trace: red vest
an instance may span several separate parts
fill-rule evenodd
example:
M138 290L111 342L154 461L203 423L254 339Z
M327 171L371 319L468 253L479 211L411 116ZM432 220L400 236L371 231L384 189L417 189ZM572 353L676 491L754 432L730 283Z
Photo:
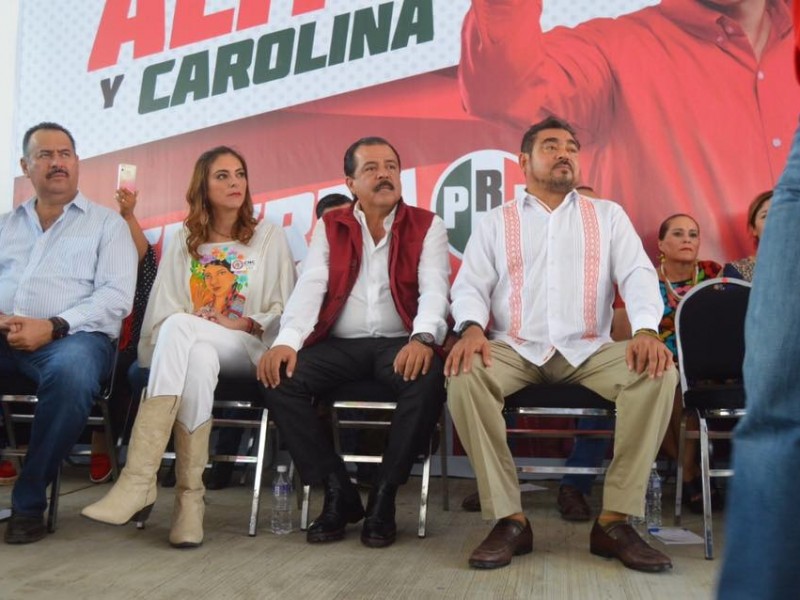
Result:
M341 313L359 275L363 248L362 229L351 208L327 212L323 217L329 248L329 278L328 285L314 330L304 343L305 348L326 338ZM411 333L418 308L419 289L418 268L424 241L434 215L430 211L405 205L402 200L398 203L392 228L389 246L389 276L391 293L395 307L407 330Z

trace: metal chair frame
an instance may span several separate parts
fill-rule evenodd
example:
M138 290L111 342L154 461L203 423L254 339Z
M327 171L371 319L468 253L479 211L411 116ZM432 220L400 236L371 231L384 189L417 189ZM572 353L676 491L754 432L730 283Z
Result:
M549 418L564 417L584 418L595 417L605 417L614 418L616 414L616 407L614 403L604 399L594 392L578 384L531 384L508 396L502 412L507 415L545 417ZM563 438L590 437L613 438L615 430L580 430L573 428L532 428L508 427L507 434L512 437L533 438ZM564 465L549 466L545 465L518 465L516 470L521 473L540 474L589 474L600 475L605 473L607 467L571 467ZM572 394L580 394L579 401L571 403L567 401L560 405L559 396L563 397L565 390ZM541 401L545 398L555 398L555 400Z
M382 411L392 411L396 409L396 403L392 402L354 400L350 401L336 401L332 403L332 419L334 446L344 462L365 463L371 463L376 464L382 462L382 455L346 454L341 454L339 433L343 428L366 429L386 429L391 425L391 421L378 419L355 420L338 418L337 410L344 409L356 409ZM426 455L423 461L420 494L420 505L418 519L418 537L422 538L426 537L427 509L430 481L430 466L432 450L432 437ZM439 453L443 486L443 510L449 510L449 485L447 471L447 436L444 407L437 427L440 433ZM301 530L306 530L308 526L308 521L310 498L310 485L304 485L301 512Z
M17 404L36 405L38 401L35 382L22 375L13 379L10 389L0 391L0 403L3 409L6 432L10 447L0 450L0 458L13 458L23 462L28 451L17 447L14 423L33 423L36 413L16 414L11 409L12 405ZM102 427L106 438L113 479L118 480L119 470L117 447L114 441L108 404L114 387L119 353L119 338L116 345L111 373L100 394L95 400L95 404L100 408L101 415L89 415L86 426ZM50 487L50 496L48 505L47 526L48 532L53 533L57 526L58 499L60 493L61 469L60 467ZM73 450L69 456L90 456L91 450L77 451ZM13 378L9 377L3 379L10 380Z
M256 402L244 399L230 399L238 394L238 387L244 379L220 377L213 405L213 409L221 409L230 408L251 410L258 413L258 418L248 419L219 418L214 417L212 427L234 427L257 431L256 438L253 443L257 454L236 455L210 454L209 460L215 462L231 462L235 464L255 465L255 471L252 489L251 506L248 523L248 536L255 536L257 532L261 501L261 488L267 453L268 431L270 427L275 427L273 423L269 421L269 412L267 408L260 405ZM175 452L165 452L162 458L175 460ZM142 393L142 400L145 400L146 388ZM259 385L253 378L253 386Z

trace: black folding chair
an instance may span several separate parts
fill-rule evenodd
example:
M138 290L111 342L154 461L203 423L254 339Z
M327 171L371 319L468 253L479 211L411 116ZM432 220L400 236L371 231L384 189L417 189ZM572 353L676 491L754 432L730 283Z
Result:
M731 430L709 431L709 419L737 419L745 415L745 401L742 370L745 349L744 326L751 284L740 279L714 278L695 286L683 297L676 311L676 336L684 411L680 429L677 481L681 482L686 438L700 439L701 472L703 495L703 518L706 559L713 559L710 477L732 477L733 469L710 469L710 439L731 439ZM682 487L678 484L676 493L675 522L680 524L682 497ZM686 431L687 415L695 413L699 421L699 431Z

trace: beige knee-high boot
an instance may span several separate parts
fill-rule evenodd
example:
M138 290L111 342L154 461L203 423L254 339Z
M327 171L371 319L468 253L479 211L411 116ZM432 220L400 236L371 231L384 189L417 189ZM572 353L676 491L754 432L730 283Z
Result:
M156 498L156 475L174 423L181 400L180 396L158 396L148 398L141 403L133 428L129 445L126 465L114 486L101 500L84 508L80 514L90 519L114 525L123 525L134 519L141 527L149 515Z
M205 487L203 483L202 476L208 461L209 440L212 420L208 420L191 432L180 422L176 422L174 428L174 441L176 453L176 483L174 508L169 539L171 545L178 548L190 548L200 546L203 540L204 497Z

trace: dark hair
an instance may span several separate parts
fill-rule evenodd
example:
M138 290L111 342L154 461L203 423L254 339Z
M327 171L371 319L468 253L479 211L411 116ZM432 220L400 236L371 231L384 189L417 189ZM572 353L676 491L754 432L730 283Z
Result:
M62 132L69 138L74 153L76 150L76 145L73 135L63 126L54 122L46 122L41 122L29 128L24 134L22 144L23 156L28 157L28 150L30 139L34 133L40 130L54 130Z
M659 228L658 235L658 240L663 241L669 228L671 221L679 217L685 217L691 219L697 225L698 233L700 229L699 224L695 218L685 213L677 213L670 216L662 222Z
M219 157L225 155L231 155L238 159L241 164L247 179L248 169L244 157L238 152L227 146L218 146L205 152L197 159L186 195L186 200L189 205L189 213L184 222L189 232L187 238L187 246L190 253L194 258L199 258L197 248L209 238L212 222L212 215L210 205L208 201L208 179L212 163ZM253 215L254 211L250 188L248 183L245 193L244 199L231 232L232 237L244 244L248 244L252 237L256 226L256 220Z
M748 207L747 218L748 226L755 228L755 223L757 214L765 202L772 199L773 195L773 190L768 190L757 195Z
M325 211L329 209L353 203L351 198L343 194L337 193L330 193L319 199L315 209L316 217L321 218Z
M391 148L397 159L398 163L398 167L400 167L401 160L398 152L394 146L384 138L375 136L371 136L361 138L349 146L344 155L344 174L348 177L353 177L356 169L355 160L355 153L361 146L365 146L385 145Z
M555 116L550 116L530 126L528 130L523 134L520 151L525 154L530 154L532 150L537 134L541 131L547 129L561 129L569 132L580 150L580 143L577 138L575 131L569 123Z

